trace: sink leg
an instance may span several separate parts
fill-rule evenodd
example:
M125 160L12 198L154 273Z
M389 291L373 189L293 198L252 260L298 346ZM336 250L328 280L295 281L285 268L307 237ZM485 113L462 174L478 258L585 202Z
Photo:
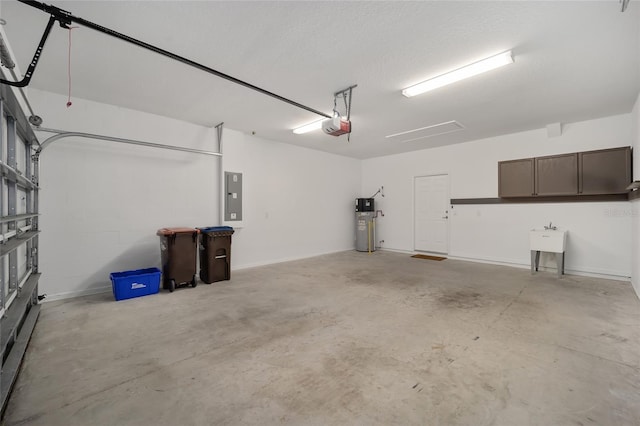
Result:
M531 250L530 252L531 256L531 272L532 276L534 274L535 260L535 251Z
M564 273L564 252L562 253L556 253L557 272L559 279Z
M531 272L533 275L534 271L538 271L540 254L540 251L531 250Z

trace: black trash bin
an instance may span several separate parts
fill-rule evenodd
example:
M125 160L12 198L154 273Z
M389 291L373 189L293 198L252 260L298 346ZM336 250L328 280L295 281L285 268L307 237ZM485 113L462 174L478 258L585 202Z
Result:
M157 235L160 237L163 280L163 288L167 289L172 293L180 284L189 284L195 288L197 284L196 271L198 230L191 228L162 228L157 231Z
M217 281L230 280L231 250L231 237L234 232L233 227L223 226L216 227L198 228L200 232L200 279L204 282L210 284Z

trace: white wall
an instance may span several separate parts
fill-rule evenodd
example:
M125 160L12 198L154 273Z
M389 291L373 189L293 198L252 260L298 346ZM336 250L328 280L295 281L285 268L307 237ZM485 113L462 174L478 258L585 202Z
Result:
M637 199L631 202L632 210L632 220L633 224L632 229L633 248L632 253L632 283L637 294L640 298L640 200ZM633 151L634 161L634 180L640 180L640 94L639 94L634 106L632 113L632 119L633 123L632 128L634 153Z
M43 274L39 290L53 299L110 290L109 272L160 266L159 243L155 233L158 228L169 226L210 226L219 224L220 158L85 139L63 139L49 146L41 155L41 203L40 270ZM237 268L308 256L351 248L353 236L352 203L360 187L360 161L260 139L224 129L225 170L245 172L245 225L232 239L232 268ZM101 134L213 151L217 150L215 130L167 118L75 98L71 108L65 108L66 98L52 93L31 90L30 97L38 114L44 118L44 127Z
M413 251L413 176L440 173L451 175L451 198L497 197L497 162L502 160L636 144L635 160L638 165L638 129L632 138L632 124L639 119L636 104L635 113L564 125L562 137L549 139L543 129L445 147L361 161L262 139L225 128L223 169L244 173L244 222L233 237L232 268L236 269L353 248L353 199L385 187L385 198L377 198L377 206L386 213L378 222L378 240L385 240L384 248ZM205 226L219 224L220 171L218 158L89 140L70 139L56 142L41 155L41 187L41 291L52 297L67 297L109 289L109 272L159 265L159 249L155 231L162 226ZM630 214L632 203L610 203L587 203L455 206L450 217L450 256L527 266L529 262L527 229L550 222L570 230L567 271L627 277L638 273L638 216ZM67 110L65 97L31 89L31 100L48 127L104 134L216 151L215 130L153 115L78 99Z
M545 129L501 136L467 143L372 159L363 160L362 194L372 193L384 184L386 198L378 198L376 206L384 210L385 216L377 222L378 240L384 240L384 248L406 251L413 251L413 180L415 176L446 173L450 176L450 198L497 198L497 161L631 145L631 116L627 114L578 123L564 124L562 137L548 138ZM450 212L450 256L523 265L529 265L528 230L551 222L569 231L566 265L567 272L578 272L627 277L631 276L631 216L628 202L608 202L604 203L574 203L495 205L456 205ZM547 265L555 265L549 259L543 259Z
M236 230L232 242L232 266L237 267L253 266L343 250L353 249L354 238L353 201L359 194L362 161L318 151L270 141L231 130L225 130L223 138L224 170L243 173L243 227Z

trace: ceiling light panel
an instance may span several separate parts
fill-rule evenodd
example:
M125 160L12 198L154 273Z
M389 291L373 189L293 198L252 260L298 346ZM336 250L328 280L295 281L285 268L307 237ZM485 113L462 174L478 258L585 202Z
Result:
M386 138L403 142L408 142L454 132L462 130L465 128L462 124L454 120L428 126L387 135Z
M514 62L511 51L508 51L479 61L455 70L411 86L404 89L402 93L405 97L410 97L418 95L444 86L488 71Z

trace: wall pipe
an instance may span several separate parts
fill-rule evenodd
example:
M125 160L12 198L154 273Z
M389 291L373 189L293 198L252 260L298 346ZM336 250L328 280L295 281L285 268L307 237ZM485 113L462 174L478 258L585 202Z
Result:
M34 131L39 131L53 133L57 133L57 134L48 138L42 142L39 148L35 151L35 156L39 157L40 153L49 145L58 140L69 137L78 137L92 139L103 140L115 142L149 147L163 149L187 152L198 154L216 156L220 157L223 155L219 152L215 152L189 148L169 145L160 144L129 139L79 132L71 132L60 130L36 127L32 127Z
M224 121L215 126L218 145L218 150L221 154L219 165L219 223L223 224L224 216L224 205L226 200L224 195L225 191L224 162L223 149L223 137Z

